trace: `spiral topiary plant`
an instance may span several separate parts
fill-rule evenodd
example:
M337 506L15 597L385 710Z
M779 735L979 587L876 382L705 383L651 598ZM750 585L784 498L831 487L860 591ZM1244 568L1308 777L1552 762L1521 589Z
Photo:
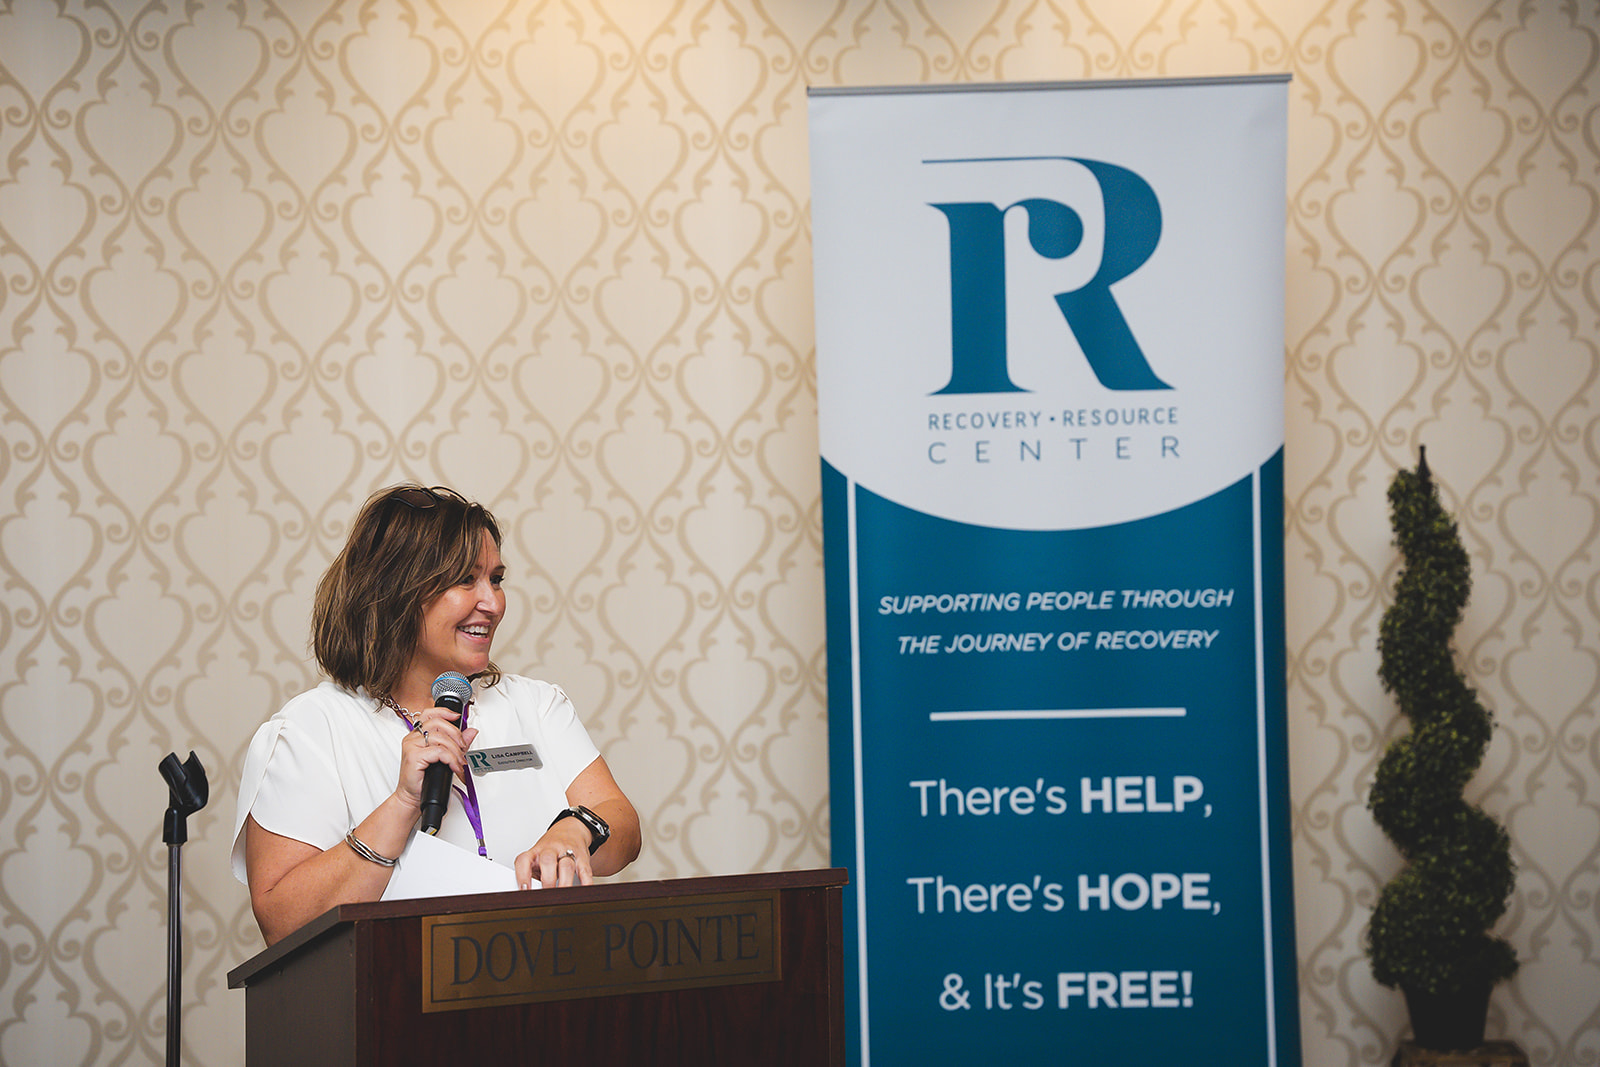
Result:
M1412 729L1391 743L1377 769L1368 804L1379 826L1396 845L1408 865L1382 889L1368 930L1367 951L1377 982L1406 991L1420 1045L1424 1036L1418 1021L1417 999L1477 995L1486 1011L1489 988L1514 974L1519 964L1512 946L1488 932L1505 911L1515 878L1508 834L1493 818L1463 800L1463 788L1480 765L1492 732L1492 718L1454 664L1451 640L1470 595L1470 565L1453 518L1443 508L1422 452L1416 472L1398 471L1388 491L1393 531L1403 561L1393 602L1382 617L1378 642L1381 684L1393 695Z

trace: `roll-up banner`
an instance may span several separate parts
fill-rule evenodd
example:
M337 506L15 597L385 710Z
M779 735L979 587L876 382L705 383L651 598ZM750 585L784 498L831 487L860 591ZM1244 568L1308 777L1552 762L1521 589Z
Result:
M826 567L833 860L852 871L846 906L851 1056L858 1064L972 1061L1293 1065L1299 1063L1286 772L1282 559L1283 337L1287 76L1197 80L818 90L809 93L819 409Z

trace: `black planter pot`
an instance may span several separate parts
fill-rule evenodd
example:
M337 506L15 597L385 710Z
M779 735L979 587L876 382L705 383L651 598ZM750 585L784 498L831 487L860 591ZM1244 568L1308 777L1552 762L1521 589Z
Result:
M1432 994L1406 989L1404 993L1413 1030L1413 1041L1420 1048L1435 1051L1468 1050L1481 1046L1484 1042L1491 987L1450 994Z

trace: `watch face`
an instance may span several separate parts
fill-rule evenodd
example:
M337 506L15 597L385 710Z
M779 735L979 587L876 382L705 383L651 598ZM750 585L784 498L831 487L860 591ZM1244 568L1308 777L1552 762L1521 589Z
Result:
M572 817L583 823L591 832L590 854L594 854L610 837L610 829L605 820L592 810L582 805L566 808L559 813L550 825L553 826L563 818Z
M580 819L586 823L594 837L592 848L597 848L608 839L610 832L608 824L594 812L586 807L580 806L576 809Z

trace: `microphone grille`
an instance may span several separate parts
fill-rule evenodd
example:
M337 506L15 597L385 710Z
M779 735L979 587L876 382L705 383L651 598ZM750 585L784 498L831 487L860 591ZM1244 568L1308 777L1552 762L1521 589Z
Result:
M433 699L437 702L445 695L454 695L463 706L471 699L471 685L468 679L460 673L451 671L440 674L433 682L431 692Z

